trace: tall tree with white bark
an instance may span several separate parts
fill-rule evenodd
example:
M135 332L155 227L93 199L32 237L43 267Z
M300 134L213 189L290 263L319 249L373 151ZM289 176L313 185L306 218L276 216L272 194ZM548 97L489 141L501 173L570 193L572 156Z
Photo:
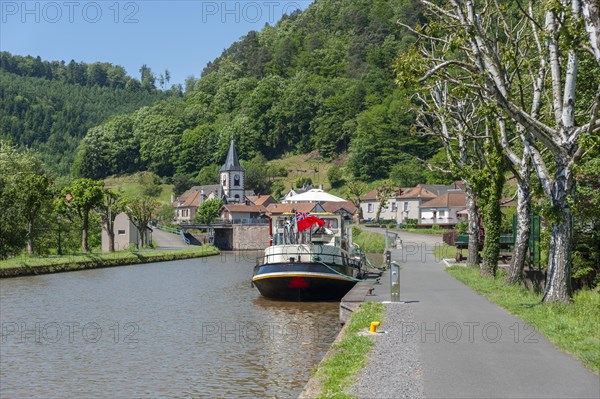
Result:
M575 191L574 166L585 152L579 141L582 136L594 134L600 127L598 112L600 100L600 84L593 103L581 101L576 94L579 60L591 53L600 64L598 45L598 6L591 0L564 0L552 2L537 2L530 0L526 8L520 3L499 0L467 1L452 0L441 5L427 0L421 0L427 11L430 22L427 27L409 28L421 39L420 60L415 66L425 78L438 75L449 76L463 84L464 89L481 93L507 117L526 132L523 144L527 152L531 154L532 165L551 205L551 235L544 302L569 302L572 293L570 281L571 277L573 234L573 203ZM541 113L537 115L529 100L536 97L538 89ZM549 85L539 86L531 84L539 77L548 80Z

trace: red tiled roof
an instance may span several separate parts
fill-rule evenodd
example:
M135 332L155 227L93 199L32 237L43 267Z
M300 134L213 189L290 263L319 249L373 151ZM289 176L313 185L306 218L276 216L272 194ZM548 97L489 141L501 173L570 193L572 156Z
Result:
M437 195L431 191L420 185L415 186L417 187L411 188L406 188L402 190L402 194L398 198L402 199L419 198L430 198L432 199L437 197Z
M288 213L295 209L296 211L305 213L306 212L311 212L319 204L315 203L286 203L284 204L278 203L274 204L269 204L266 208L269 213L273 214L277 214Z
M323 207L324 211L330 213L334 213L338 211L343 208L345 210L349 213L353 214L359 209L350 201L346 201L342 202L324 202L321 206Z
M454 192L450 191L445 193L438 197L426 202L420 206L423 208L432 208L436 207L457 208L465 208L466 204L466 195L463 191L458 191Z
M191 190L185 193L180 197L173 202L173 206L177 208L178 207L198 207L200 202L200 198L201 194L200 191L195 190Z
M264 205L264 203L270 200L274 202L275 201L271 195L260 195L256 196L247 196L247 199L255 205Z
M377 189L373 189L361 197L360 198L361 202L363 200L376 200L377 193Z

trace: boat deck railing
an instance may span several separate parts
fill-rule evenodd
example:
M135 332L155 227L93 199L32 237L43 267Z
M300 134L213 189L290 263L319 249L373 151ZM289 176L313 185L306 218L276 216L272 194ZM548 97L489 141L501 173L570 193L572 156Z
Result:
M302 251L287 251L284 253L266 254L257 258L257 263L256 267L259 267L265 264L272 263L281 259L291 263L297 262L306 263L325 263L331 266L353 266L359 268L360 266L360 262L350 258L346 255L333 254Z

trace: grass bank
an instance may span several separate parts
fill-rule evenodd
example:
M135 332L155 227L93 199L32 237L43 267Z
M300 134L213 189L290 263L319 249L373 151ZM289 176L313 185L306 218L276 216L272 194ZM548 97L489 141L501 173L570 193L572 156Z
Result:
M354 397L344 390L352 385L353 377L366 365L368 353L374 345L374 341L367 335L359 335L359 332L367 332L372 321L382 321L384 310L384 304L371 302L362 305L359 310L353 313L347 327L343 330L342 335L332 346L328 354L315 371L314 375L320 382L320 392L317 398L332 398L341 399Z
M219 250L210 245L179 250L155 250L136 252L124 251L102 254L88 254L42 257L22 257L14 258L0 262L0 278L42 274L98 268L176 260L209 256L219 254Z
M352 234L353 242L361 248L364 252L369 253L383 253L385 249L385 239L384 235L363 230L357 228L353 228Z
M452 276L469 286L493 302L503 307L529 324L546 337L560 349L572 354L597 373L600 373L600 303L600 292L588 291L580 291L576 293L571 304L541 304L541 295L533 293L520 286L507 286L504 282L505 276L501 274L495 278L483 277L479 275L479 270L454 266L446 269Z

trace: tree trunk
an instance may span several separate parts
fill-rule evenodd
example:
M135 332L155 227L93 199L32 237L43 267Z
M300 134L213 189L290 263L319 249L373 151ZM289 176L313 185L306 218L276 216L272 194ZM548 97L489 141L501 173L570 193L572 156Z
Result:
M529 185L529 169L527 168L518 180L518 193L517 216L517 220L515 240L513 254L509 271L506 281L507 284L515 284L522 281L524 266L526 261L531 230L531 222L530 207L531 193Z
M551 203L553 212L556 217L552 224L547 274L546 279L545 293L542 301L547 303L556 302L566 303L570 301L572 293L571 281L572 261L573 233L573 213L569 205L568 196L575 191L573 177L570 169L557 162L557 169L555 173L555 181L551 193Z
M108 251L112 253L113 252L115 251L114 246L114 236L115 238L114 229L114 222L109 219L105 222L105 229L107 233L108 241ZM109 213L109 217L110 219L110 215Z
M113 252L115 252L114 243L115 234L114 236L114 230L109 231L111 232L107 232L108 238L109 239L108 246L108 251L112 253Z
M82 219L82 238L81 249L83 253L87 253L89 251L88 240L89 217L89 214L85 214Z
M27 247L28 253L29 255L33 255L34 251L33 232L33 221L30 220L28 223L28 238Z
M481 195L484 204L483 208L484 212L483 224L485 229L485 238L482 253L481 275L488 276L496 276L500 251L500 239L502 214L500 204L502 195L502 191L505 181L503 169L504 159L500 154L498 146L494 142L493 146L486 155L488 165L485 172L490 175L486 180L488 186L483 188Z
M467 267L477 267L479 262L479 247L480 243L479 239L480 229L480 224L479 211L474 192L471 186L467 184L466 187L466 200L468 219L468 248Z
M484 217L485 237L484 246L482 252L482 262L480 270L482 276L496 276L499 255L500 253L500 239L501 217L502 217L499 199L494 199L490 198L485 205Z

